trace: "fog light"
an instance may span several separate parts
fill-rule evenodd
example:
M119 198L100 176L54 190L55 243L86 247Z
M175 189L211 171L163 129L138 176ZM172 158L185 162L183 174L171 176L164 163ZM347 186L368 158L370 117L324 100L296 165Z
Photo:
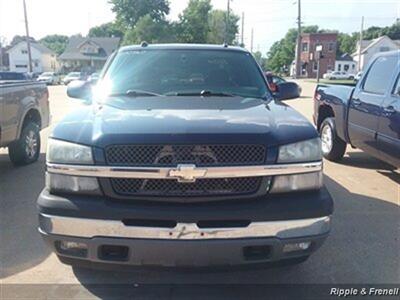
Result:
M102 193L97 179L98 178L69 176L65 175L46 173L46 185L47 189L51 192L68 193L76 193L88 195L101 195Z
M315 190L320 189L323 185L323 175L322 171L318 172L306 174L278 176L275 179L271 189L271 193L283 193L296 191Z
M88 249L87 245L83 243L72 242L68 241L57 241L55 245L57 250L60 254L63 254L71 256L82 257L87 257Z
M311 242L303 242L301 243L292 243L284 245L283 250L284 253L289 253L293 252L304 251L309 249L311 245Z

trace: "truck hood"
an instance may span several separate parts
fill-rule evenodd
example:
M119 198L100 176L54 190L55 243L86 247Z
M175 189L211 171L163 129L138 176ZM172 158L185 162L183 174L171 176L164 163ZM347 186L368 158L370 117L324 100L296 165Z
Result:
M221 144L225 143L262 144L269 146L286 144L317 137L317 133L313 126L302 116L292 108L280 102L249 98L207 97L143 97L134 99L124 98L110 98L105 105L87 106L69 114L54 128L51 137L81 144L102 147L113 144L156 143L168 144L179 143L198 143Z

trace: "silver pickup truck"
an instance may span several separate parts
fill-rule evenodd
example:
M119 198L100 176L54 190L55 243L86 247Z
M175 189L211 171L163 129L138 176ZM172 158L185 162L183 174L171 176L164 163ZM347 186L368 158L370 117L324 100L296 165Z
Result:
M49 126L49 95L48 90L45 84L41 83L26 81L0 81L0 148L4 147L8 147L10 160L16 165L24 165L32 163L38 159L40 152L40 130Z

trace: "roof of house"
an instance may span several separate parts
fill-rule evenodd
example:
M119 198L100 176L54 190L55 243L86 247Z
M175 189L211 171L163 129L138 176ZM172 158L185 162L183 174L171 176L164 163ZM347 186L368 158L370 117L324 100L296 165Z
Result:
M365 54L370 49L380 43L382 40L387 39L388 39L400 47L400 40L393 40L391 39L387 36L381 36L381 37L371 40L363 40L361 44L362 46L362 54ZM358 41L357 48L358 48L360 43ZM358 55L358 53L354 53L353 56L356 55Z
M344 53L344 54L340 56L335 60L340 61L353 61L353 57L347 53Z
M118 49L120 42L120 38L93 38L75 37L71 37L65 51L58 57L62 60L84 60L95 59L106 60L114 51ZM99 53L94 55L88 55L81 52L81 46L86 43L91 43L97 45L99 48Z
M31 47L32 47L36 49L42 53L49 54L54 54L56 53L47 47L37 42L32 42L30 43ZM7 52L9 52L17 46L22 43L26 44L26 41L22 41L13 46L8 49Z

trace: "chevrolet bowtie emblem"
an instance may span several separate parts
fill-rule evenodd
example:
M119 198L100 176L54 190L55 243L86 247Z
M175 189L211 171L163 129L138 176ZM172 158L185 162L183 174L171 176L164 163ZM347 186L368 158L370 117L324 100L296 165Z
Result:
M167 175L171 178L175 178L179 181L177 182L188 183L192 183L196 181L196 179L202 178L207 174L207 170L205 169L199 169L194 165L178 165L177 169L170 170L169 174Z

